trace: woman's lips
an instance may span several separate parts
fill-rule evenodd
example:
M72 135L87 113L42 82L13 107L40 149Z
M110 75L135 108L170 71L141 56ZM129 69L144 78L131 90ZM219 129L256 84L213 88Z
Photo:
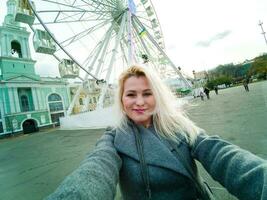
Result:
M132 110L138 113L141 114L145 112L145 109L134 109Z

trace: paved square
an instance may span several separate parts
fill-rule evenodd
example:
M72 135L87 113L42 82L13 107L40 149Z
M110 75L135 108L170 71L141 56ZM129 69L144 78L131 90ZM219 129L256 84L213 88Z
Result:
M53 129L29 135L23 135L19 137L9 138L0 140L0 200L36 200L41 199L51 193L64 178L67 175L76 168L84 157L86 153L92 150L97 139L103 134L103 130L86 130L64 131ZM198 98L193 100L191 106L187 107L189 115L198 125L206 130L208 134L218 134L223 138L252 152L267 160L267 81L249 84L250 92L245 92L243 86L219 90L219 95L215 95L213 91L211 93L211 100L202 101ZM226 200L234 198L220 188L219 184L210 179L208 175L201 169L202 174L214 188L217 195Z

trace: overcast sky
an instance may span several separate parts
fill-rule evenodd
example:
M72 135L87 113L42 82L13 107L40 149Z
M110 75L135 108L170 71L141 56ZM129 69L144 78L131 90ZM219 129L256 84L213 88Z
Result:
M267 51L267 46L264 39L259 24L259 20L263 21L263 27L267 32L267 0L203 0L199 1L195 0L154 0L153 3L161 25L166 45L166 51L175 63L188 72L196 71L213 68L220 64L235 63L242 62L246 59L251 59Z
M194 0L152 0L160 22L164 36L166 47L166 52L176 65L180 67L189 74L192 74L192 70L198 71L212 69L220 64L235 63L242 62L246 59L251 59L267 51L267 46L265 42L259 24L259 20L263 21L263 27L267 32L267 0L204 0L200 1ZM0 20L2 23L6 11L5 0L0 0ZM37 72L56 74L51 70L43 69L41 61L37 67Z

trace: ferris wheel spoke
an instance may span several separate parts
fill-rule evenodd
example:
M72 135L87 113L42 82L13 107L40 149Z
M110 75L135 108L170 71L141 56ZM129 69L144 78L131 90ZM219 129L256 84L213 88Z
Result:
M71 15L68 15L64 13L58 12L58 13L55 17L55 18L49 21L42 21L46 24L59 23L70 23L85 21L83 22L90 21L107 20L111 19L113 18L109 16L105 18L104 16L105 12L100 14L101 15L94 15L97 16L94 20L92 17L93 15L86 16L85 14L89 13L87 12L78 12ZM48 13L42 12L38 12L41 13L46 14ZM34 23L37 24L39 23Z
M110 11L103 11L87 10L39 10L41 11L37 11L37 13L60 13L58 14L62 13L60 14L69 13L75 13L79 12L77 13L83 13L81 14L86 13L100 13L98 14L105 13L110 13Z
M99 46L94 48L97 49L94 58L92 58L92 61L89 67L90 69L93 68L94 65L98 58L99 58L99 61L102 61L104 55L106 50L109 43L112 38L113 37L111 37L114 25L115 24L112 24L107 31L107 34L104 35L101 40L98 44L98 45ZM96 69L95 76L98 77L99 70L101 63L99 62L97 67Z
M93 5L88 2L90 2L95 3L97 7L94 8L99 8L97 9L102 10L103 8L108 9L106 8L110 8L114 10L117 10L117 8L115 4L110 5L102 3L101 1L92 0L90 1L80 0L89 5Z
M82 31L82 32L77 33L76 35L72 36L61 42L60 43L61 45L65 45L63 46L65 47L74 42L75 42L80 39L84 37L88 36L88 34L92 33L97 30L98 30L108 24L109 21L106 21L100 24L98 24L93 27L91 27ZM65 44L66 43L68 44Z
M126 63L128 63L127 56L126 58L125 48L124 48L122 43L120 43L120 48L122 53L122 57Z
M51 3L53 4L65 6L70 8L73 9L73 8L76 9L83 11L85 10L83 9L78 7L74 7L74 6L69 4L61 3L57 1L49 0L41 0L39 1Z
M95 47L91 52L84 62L83 65L88 66L88 71L92 71L94 65L97 59L98 58L102 48L104 44L103 40L101 40Z
M151 23L151 21L145 18L140 16L136 16L139 20L142 19L143 20L142 23L144 26L145 27L146 27L152 30L153 28L150 23ZM147 24L148 23L150 24Z
M180 77L189 88L191 88L191 86L189 82L184 77L181 72L177 69L175 65L163 50L159 45L154 39L151 34L147 31L147 35L149 39L153 44L160 52L169 62L169 63L173 69ZM133 18L141 28L144 28L142 24L139 19L135 16L133 16Z
M98 77L104 62L104 59L107 55L108 46L110 43L110 42L114 36L112 36L113 31L115 26L115 23L112 23L112 24L107 32L103 41L103 44L101 48L99 53L100 57L99 56L98 63L96 69L95 76Z
M99 9L99 5L94 6L91 1L91 5L88 1L80 0L80 1L84 2L85 5L81 5L75 0L72 4L64 3L58 1L50 0L41 0L39 1L47 2L53 4L60 5L68 8L72 10L69 11L73 11L72 9L74 9L74 11L79 11L80 10L82 12L93 12L97 13L96 11L98 10L98 14L99 12L100 14L106 11L102 9ZM88 8L93 8L96 10L88 10ZM109 11L107 10L106 10L107 12ZM86 7L84 8L81 7Z
M67 16L58 20L59 21L54 21L56 24L56 22L60 23L64 22L62 23L66 22L64 23L73 22L88 21L108 20L109 20L113 19L111 17L107 18L102 17L105 15L102 14L98 16L96 17L98 18L93 19L89 16L85 17L87 16L84 16L84 12L83 15L82 13L79 17L78 14L70 15L72 16ZM70 18L72 20L67 20ZM76 20L74 17L76 17L77 16Z
M108 11L106 8L106 7L101 6L101 7L97 4L95 2L91 2L83 0L80 1L84 2L84 5L83 6L87 8L89 7L90 8L91 7L95 10L93 11L97 11L98 10L101 14L101 11Z
M90 19L78 20L74 20L58 21L52 21L42 22L47 25L54 24L58 24L71 23L75 23L86 22L99 21L97 20L104 21L108 21L106 20L112 21L112 18L108 19L101 19L95 18L97 19ZM32 25L41 25L41 23L35 23Z
M143 16L139 15L134 15L137 17L140 19L141 19L147 22L151 23L151 21Z

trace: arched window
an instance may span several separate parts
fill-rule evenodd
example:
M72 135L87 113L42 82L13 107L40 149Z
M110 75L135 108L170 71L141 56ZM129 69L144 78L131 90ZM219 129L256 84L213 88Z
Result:
M23 58L22 57L21 47L20 43L19 43L16 41L12 41L11 44L11 53L13 57Z
M60 96L61 95L59 95L55 93L54 93L50 95L49 94L48 100L49 102L54 101L61 101L62 100Z
M54 94L49 95L48 99L49 107L50 112L54 112L63 111L64 109L63 110L63 105L61 97L59 95L54 93Z
M49 109L51 117L52 122L56 124L57 125L59 125L59 118L64 116L64 109L62 99L59 94L54 93L48 96L48 101Z
M22 95L20 98L21 100L21 104L22 112L26 112L29 111L29 101L27 96L26 95Z

